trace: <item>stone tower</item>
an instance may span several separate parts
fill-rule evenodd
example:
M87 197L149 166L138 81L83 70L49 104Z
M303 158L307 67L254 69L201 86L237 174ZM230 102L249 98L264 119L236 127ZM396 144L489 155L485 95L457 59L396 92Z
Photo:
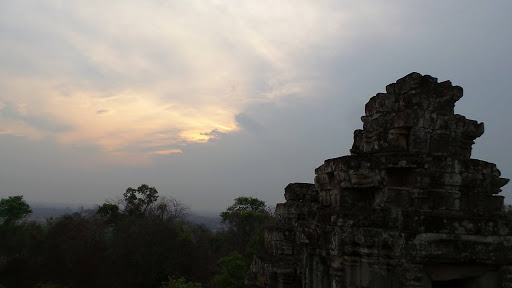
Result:
M512 287L512 218L503 211L503 197L497 195L509 180L501 177L495 164L470 158L473 141L484 133L484 124L454 113L455 102L462 98L462 88L447 81L439 83L435 77L412 73L386 87L386 93L379 93L366 104L362 130L355 130L351 155L328 160L315 170L315 184L293 183L285 188L285 202L276 206L277 225L265 231L266 253L255 258L247 284L256 287L376 287L383 288L418 287L465 287Z

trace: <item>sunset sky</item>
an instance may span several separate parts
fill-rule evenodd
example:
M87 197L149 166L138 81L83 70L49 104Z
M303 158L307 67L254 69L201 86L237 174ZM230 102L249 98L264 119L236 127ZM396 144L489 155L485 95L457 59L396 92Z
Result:
M361 128L364 105L372 95L384 91L386 85L413 71L450 81L464 88L464 96L457 104L455 112L485 123L486 132L474 145L472 157L496 163L504 176L512 179L512 30L512 1L255 1L189 0L111 1L7 0L0 3L0 197L23 194L30 203L52 203L80 205L98 204L121 195L128 188L145 183L156 187L161 194L176 197L196 211L221 211L240 195L254 196L273 204L284 201L283 189L289 182L313 182L314 170L326 159L348 154L353 140L353 130ZM512 189L509 183L502 194L512 204Z

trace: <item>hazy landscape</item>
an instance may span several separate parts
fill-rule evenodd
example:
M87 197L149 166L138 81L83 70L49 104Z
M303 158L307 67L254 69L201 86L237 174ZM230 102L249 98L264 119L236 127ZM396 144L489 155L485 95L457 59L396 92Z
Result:
M92 206L72 206L72 207L64 205L35 203L30 205L32 212L26 219L35 221L41 223L45 222L47 218L56 218L67 214L80 213L86 214L94 212L98 207ZM207 212L199 213L192 211L188 211L187 218L191 223L203 225L210 229L215 231L221 228L221 219L218 213Z
M252 259L263 247L263 229L273 223L273 209L260 200L252 197L239 197L218 216L195 215L179 200L159 195L156 188L143 184L136 188L129 187L116 202L112 201L93 207L63 208L36 205L32 207L19 195L0 199L0 287L42 287L49 288L84 287L243 287Z

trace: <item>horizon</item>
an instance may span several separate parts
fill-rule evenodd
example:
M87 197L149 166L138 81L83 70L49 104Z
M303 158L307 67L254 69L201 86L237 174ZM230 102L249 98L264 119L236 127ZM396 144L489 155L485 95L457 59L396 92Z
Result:
M96 209L104 203L94 203L90 204L82 203L61 203L39 202L33 202L27 201L31 208L43 208L65 210L70 210L74 212L80 211L81 209L86 210L92 209ZM188 213L190 213L201 216L211 217L215 216L216 217L220 217L219 214L224 211L205 211L195 210L191 207L188 207ZM29 214L28 217L29 219L31 214ZM8 196L13 196L12 194Z

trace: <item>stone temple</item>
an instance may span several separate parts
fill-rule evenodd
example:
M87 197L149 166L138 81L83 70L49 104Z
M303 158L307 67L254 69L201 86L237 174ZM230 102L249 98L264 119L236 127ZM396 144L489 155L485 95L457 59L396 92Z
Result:
M501 177L495 164L470 158L473 141L484 133L484 124L454 113L455 102L462 98L463 90L449 81L439 83L435 77L412 73L386 87L386 93L379 93L366 104L362 130L356 130L350 155L328 160L315 170L315 184L291 183L285 189L285 203L278 204L275 212L278 223L265 231L266 253L255 257L247 282L249 287L365 287L386 288L415 287L419 288L442 287L468 288L487 287L512 287L512 217L503 211L503 197L498 195L509 180Z

